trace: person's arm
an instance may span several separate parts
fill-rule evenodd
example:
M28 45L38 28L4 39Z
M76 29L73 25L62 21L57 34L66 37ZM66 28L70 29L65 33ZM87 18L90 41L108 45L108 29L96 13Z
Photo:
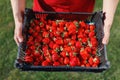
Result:
M104 44L108 44L109 41L110 31L113 21L115 12L118 4L119 0L103 0L103 12L107 13L106 14L106 16L105 14L106 18L104 22L104 36L102 42Z
M25 0L11 0L11 4L13 12L14 19L15 25L14 38L14 39L17 44L17 45L21 42L23 41L22 32L22 27L23 19L23 15L25 8Z

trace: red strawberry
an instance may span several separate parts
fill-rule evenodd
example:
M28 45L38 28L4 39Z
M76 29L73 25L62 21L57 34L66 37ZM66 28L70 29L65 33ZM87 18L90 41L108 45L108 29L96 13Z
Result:
M80 49L81 47L82 46L80 41L76 41L75 46L75 47Z
M84 21L80 21L79 23L80 27L85 28L86 27L86 23Z
M72 48L71 47L66 45L64 48L64 51L69 52L73 51L72 50Z
M88 60L89 63L92 67L93 63L93 57L90 57Z
M65 21L60 21L59 23L59 27L64 27L65 25Z
M90 67L90 64L88 63L87 62L86 67Z
M76 40L76 38L77 38L75 34L73 35L71 35L71 39Z
M85 50L89 53L93 52L92 51L92 49L88 46L84 48L86 49Z
M41 42L42 40L42 36L37 36L35 39L36 42Z
M43 38L44 37L49 37L49 33L45 31L42 33Z
M69 54L67 52L63 51L59 54L63 57L69 56Z
M75 40L69 40L71 41L67 44L70 46L74 46L75 42Z
M58 60L59 59L59 55L57 54L52 54L52 59L54 62Z
M59 61L62 66L64 63L64 58L62 57L60 57L58 61Z
M35 58L40 57L40 52L39 51L35 51L33 54Z
M54 42L52 41L50 41L49 46L52 50L53 48Z
M53 66L60 66L60 63L57 61L53 63Z
M95 30L95 26L91 24L89 27L90 27L90 31L94 31Z
M42 66L48 66L49 64L46 60L42 62Z
M59 45L58 44L54 44L53 47L54 50L58 51L59 49Z
M49 38L45 38L41 41L45 44L49 44L50 40Z
M33 64L34 66L38 66L39 64L39 62L34 62Z
M93 60L94 64L98 65L100 62L100 58L96 56L96 58L95 56Z
M42 29L45 25L45 23L44 22L40 22L39 24Z
M64 63L65 65L69 64L69 58L67 57L64 58Z
M61 38L56 38L55 42L57 43L55 44L62 45L63 45L63 39Z
M76 28L75 24L71 22L67 30L68 30L69 34L75 34L76 32Z
M84 37L83 39L82 37L82 42L83 44L87 44L88 38Z
M35 32L31 35L34 37L40 36L39 35L39 33L37 32Z
M29 47L30 49L34 51L36 47L33 45Z
M65 32L62 32L61 36L64 38L67 38L69 35L67 31L63 31Z
M28 39L28 41L33 41L34 37L33 39L33 36L29 36Z
M85 50L84 50L80 52L80 57L81 55L82 59L87 60L90 56L90 54Z
M39 26L35 26L34 28L35 32L40 32L40 27Z
M95 36L95 32L94 31L90 31L92 32L89 32L89 36L90 38Z
M52 62L51 57L52 56L48 56L44 58L46 59L46 61L50 63Z
M24 58L25 62L30 63L34 62L33 61L33 58L30 56L25 56Z
M50 25L46 24L46 30L50 31L50 27L51 29Z
M26 49L25 54L29 56L31 55L31 50L30 49Z
M71 58L70 62L70 66L77 66L78 65L78 61L77 57L72 57L74 58Z
M77 56L77 53L73 51L71 51L70 53L69 51L69 55L71 58Z
M39 21L35 19L34 18L34 22L37 26L39 23Z
M55 30L53 32L54 36L58 37L61 36L59 31Z

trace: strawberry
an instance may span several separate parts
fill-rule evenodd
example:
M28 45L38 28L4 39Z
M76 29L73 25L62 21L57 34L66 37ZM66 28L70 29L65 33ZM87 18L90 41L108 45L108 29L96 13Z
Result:
M49 33L46 31L45 30L42 34L43 37L49 37Z
M53 48L55 51L59 51L60 46L58 44L54 44L53 47Z
M40 52L39 51L35 51L33 54L35 58L40 57Z
M61 56L58 60L62 66L64 63L64 58L62 57Z
M70 66L73 66L71 67L76 66L78 65L78 61L77 57L72 57L74 58L71 58L70 62Z
M77 56L77 53L73 51L71 51L70 53L69 51L69 55L71 58Z
M69 52L73 51L72 50L70 46L65 45L64 50L64 51Z
M59 55L57 54L52 54L52 61L54 62L58 60L59 59Z
M95 28L94 24L90 24L89 23L90 31L94 31L95 29Z
M81 55L82 59L87 60L90 56L90 54L85 50L84 50L80 52L80 57Z
M60 63L57 61L53 63L53 66L60 66Z
M29 48L34 51L36 47L33 45L32 44Z
M51 29L50 25L46 24L46 30L49 31L50 31L50 27Z
M94 64L98 65L100 62L100 58L96 56L93 58L93 60Z
M76 38L77 38L75 34L73 35L71 35L71 39L76 40Z
M64 64L67 65L69 64L69 59L70 58L66 57L64 59Z
M59 37L60 38L56 38L55 42L57 43L55 44L62 45L63 45L63 39Z
M92 49L88 46L84 48L86 49L85 50L89 53L93 52L92 51Z
M61 36L64 38L67 38L69 35L67 31L63 31L65 32L62 32Z
M34 37L33 39L33 36L29 36L28 39L28 41L33 41Z
M67 44L70 46L74 46L75 42L75 40L69 40L71 41Z
M59 53L61 54L60 55L63 57L69 56L69 54L67 52L63 51Z
M40 27L39 26L35 26L34 28L35 32L40 32Z
M45 23L44 22L40 22L39 24L42 29L45 25Z
M29 56L31 55L31 50L30 49L26 49L25 54Z
M52 50L53 48L54 42L52 41L50 41L49 46Z
M75 46L75 47L80 49L81 47L82 46L80 41L76 41Z
M88 60L89 63L92 67L93 63L93 57L90 57Z
M51 57L52 56L46 56L45 58L47 62L51 63L52 62Z
M86 23L84 21L80 21L79 24L80 27L85 28L86 27Z
M24 59L24 61L28 63L32 63L33 62L33 58L30 56L25 56Z
M94 31L90 31L92 32L89 32L89 36L90 38L95 36L95 32Z
M38 66L39 64L39 62L34 62L33 64L34 66Z
M29 34L33 34L34 32L34 30L30 27L28 31Z
M42 62L42 66L48 66L49 64L46 60Z
M90 67L90 64L88 63L87 62L86 67Z
M49 44L50 40L49 38L43 38L42 42L45 44Z
M76 28L75 24L71 22L67 30L68 30L69 34L75 34L76 32Z
M34 37L40 36L39 35L39 33L37 32L35 32L31 35Z

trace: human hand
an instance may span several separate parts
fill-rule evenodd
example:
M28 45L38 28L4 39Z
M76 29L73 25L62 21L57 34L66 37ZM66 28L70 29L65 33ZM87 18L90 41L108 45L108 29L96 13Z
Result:
M110 31L110 29L107 29L107 26L104 26L104 36L102 40L102 43L106 45L109 43Z
M19 43L23 42L22 29L22 22L18 23L16 23L14 31L14 39L17 45L18 47L19 45Z

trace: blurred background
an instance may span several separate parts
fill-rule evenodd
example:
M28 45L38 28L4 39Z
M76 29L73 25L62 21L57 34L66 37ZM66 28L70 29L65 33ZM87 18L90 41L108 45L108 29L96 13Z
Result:
M111 63L111 67L110 69L105 71L101 73L96 73L78 72L42 72L44 71L38 72L24 72L19 70L14 67L14 63L17 55L17 46L14 41L13 37L14 31L14 23L11 6L10 0L0 0L0 80L120 80L120 60L120 4L119 2L118 7L115 16L113 26L112 24L110 39L109 43L107 46L107 51L108 59ZM95 10L93 11L97 11L102 10L102 0L96 0ZM26 7L28 8L32 8L32 0L29 0Z

